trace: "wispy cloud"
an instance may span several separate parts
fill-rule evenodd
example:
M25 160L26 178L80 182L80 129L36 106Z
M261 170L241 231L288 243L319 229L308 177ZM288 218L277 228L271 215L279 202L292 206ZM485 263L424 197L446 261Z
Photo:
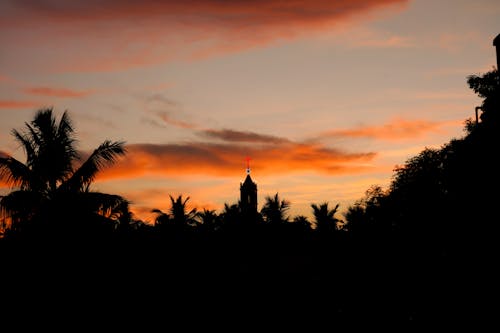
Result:
M483 40L479 37L477 32L472 31L464 34L454 33L442 33L437 37L437 41L434 41L440 48L449 52L454 53L461 52L465 47L470 48L472 44L476 43L480 40Z
M166 124L185 129L193 129L197 127L197 125L195 124L180 120L176 119L172 116L170 112L164 111L159 111L161 112L157 112L158 117Z
M214 130L216 129L208 129L203 131L198 132L198 135L208 138L213 139L218 139L223 141L232 142L262 143L271 144L279 144L290 143L290 140L276 136L259 134L254 132L246 131L239 131L228 129Z
M78 98L85 97L95 92L91 90L75 90L63 88L39 87L31 87L23 89L23 92L34 95L45 96L49 97L72 98Z
M347 2L342 0L300 0L296 1L264 0L247 1L243 0L228 1L212 0L178 1L165 1L147 0L139 2L129 0L87 1L53 1L28 0L11 3L0 14L0 28L8 31L0 41L5 43L17 36L18 43L38 43L47 47L65 45L65 49L52 65L74 71L96 70L101 71L117 70L164 62L170 59L191 59L238 51L270 44L334 28L341 22L361 19L362 15L390 5L405 5L409 0L360 0ZM78 49L91 47L95 52L91 55L79 56ZM399 44L401 40L391 39L388 44ZM73 42L76 35L78 43Z
M407 48L416 46L416 42L410 37L405 35L393 34L395 33L374 29L368 29L362 26L353 26L341 33L337 34L337 38L344 44L354 48Z
M11 100L0 100L0 109L16 109L33 108L39 106L40 104L36 102L31 101Z
M354 45L360 47L366 47L389 48L394 48L413 47L414 45L412 41L408 37L396 36L395 35L383 38L372 39L374 38L358 40L354 42Z
M146 114L142 120L144 123L163 128L168 126L172 126L184 129L194 129L199 126L193 122L182 119L186 117L182 109L182 105L164 94L158 93L145 97L145 110Z
M354 128L333 130L324 132L319 135L320 138L338 138L342 137L346 138L364 138L395 141L421 137L422 136L431 132L440 132L443 126L450 125L451 123L456 124L456 122L444 121L417 120L393 119L387 123L379 125L361 125Z

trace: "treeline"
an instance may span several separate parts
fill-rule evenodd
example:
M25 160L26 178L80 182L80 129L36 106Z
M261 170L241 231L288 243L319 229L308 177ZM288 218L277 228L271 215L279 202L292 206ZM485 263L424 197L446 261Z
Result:
M499 224L498 202L500 185L497 156L500 146L500 77L497 69L482 75L468 77L468 85L483 99L479 120L466 120L464 136L450 141L438 149L426 149L395 169L391 183L387 189L372 186L365 196L349 208L342 220L336 216L338 205L331 207L328 202L311 205L315 220L309 221L305 216L287 217L289 202L276 195L267 197L261 211L250 217L243 214L238 204L226 204L220 215L212 210L197 211L188 207L189 197L170 197L170 211L153 210L157 215L153 226L133 219L127 199L115 195L92 192L90 186L97 172L126 153L124 143L105 141L84 163L74 163L79 157L74 145L73 127L66 112L58 123L50 110L40 110L24 132L12 131L26 152L26 164L11 157L0 157L0 177L17 189L0 199L3 221L9 225L0 244L6 267L14 268L21 261L37 271L58 270L63 267L90 274L96 271L118 280L124 277L158 279L169 282L158 289L141 285L149 292L167 293L167 286L177 285L197 292L231 287L238 289L245 285L268 291L274 287L285 295L287 290L316 300L321 295L330 299L327 307L332 318L347 320L359 318L403 322L442 320L456 321L465 318L490 318L491 314L482 297L492 291L497 276Z

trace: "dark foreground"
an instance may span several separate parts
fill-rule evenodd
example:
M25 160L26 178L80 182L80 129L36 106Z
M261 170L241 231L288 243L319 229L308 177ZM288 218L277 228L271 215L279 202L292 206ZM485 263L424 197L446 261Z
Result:
M19 326L30 325L32 316L43 314L44 322L61 324L61 318L70 325L86 325L101 320L122 325L129 323L148 325L153 323L162 329L181 326L187 329L193 326L226 327L239 331L253 328L258 330L292 328L300 324L310 328L321 327L329 331L339 327L367 327L394 328L402 332L412 329L424 331L464 325L498 327L497 298L498 282L492 249L436 253L425 251L425 247L394 240L372 242L344 239L270 239L241 237L230 239L188 239L176 240L127 238L57 241L1 243L2 261L2 300L4 319L23 317L15 323Z

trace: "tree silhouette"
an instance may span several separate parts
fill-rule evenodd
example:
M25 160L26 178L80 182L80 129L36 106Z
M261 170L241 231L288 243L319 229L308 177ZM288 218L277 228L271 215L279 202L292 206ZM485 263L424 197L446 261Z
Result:
M239 204L232 204L224 203L224 208L221 214L220 213L220 218L222 226L226 231L230 230L234 230L238 225L241 219L241 214Z
M182 225L195 226L197 223L196 218L198 214L196 208L192 208L191 210L187 211L187 203L191 197L187 196L183 201L182 195L180 195L175 199L170 195L169 195L171 202L170 215L173 223L177 225Z
M286 214L290 207L290 202L286 200L281 200L277 192L273 197L269 196L266 196L264 205L261 210L261 214L262 214L266 222L274 225L278 225L284 222L288 222L288 217Z
M215 211L216 210L213 210L203 209L203 211L198 213L198 217L201 223L200 227L206 232L215 231L219 228L220 228L219 221L219 217Z
M388 200L388 194L380 186L376 185L369 188L365 193L365 197L359 200L349 207L344 215L346 222L343 229L352 234L367 236L382 233L388 233L392 230L389 224L390 220Z
M166 213L159 209L152 209L151 212L157 214L154 221L154 226L161 229L162 228L167 226L170 220L168 213Z
M339 207L338 203L333 209L329 209L327 201L319 205L315 204L311 204L315 220L316 230L323 233L330 233L334 232L338 230L338 223L341 221L334 217Z
M479 97L483 98L483 101L481 105L482 114L481 115L481 120L486 122L497 123L500 118L500 74L498 68L486 73L481 76L477 75L468 75L467 82L469 86Z
M90 186L99 171L105 167L116 162L118 157L125 154L124 142L113 142L106 140L82 163L78 163L81 158L75 147L76 141L72 121L66 111L57 123L52 108L39 110L32 121L25 124L26 130L22 132L14 129L12 133L23 149L26 155L26 162L23 163L11 156L5 157L0 157L0 178L16 189L0 200L1 212L4 217L11 220L11 230L16 231L21 229L35 220L39 223L46 224L49 220L53 221L73 219L84 216L88 217L97 214L103 217L114 219L125 213L123 209L129 206L124 204L126 200L120 197L90 191Z
M302 215L298 215L293 218L293 222L297 227L303 231L307 231L311 230L311 223L306 216Z
M175 198L170 195L169 196L171 203L168 213L165 213L158 209L153 209L152 212L157 213L157 217L155 219L155 225L161 228L169 227L176 232L180 232L185 231L199 224L197 220L198 214L196 207L188 211L187 208L187 203L190 198L189 196L183 199L182 194Z

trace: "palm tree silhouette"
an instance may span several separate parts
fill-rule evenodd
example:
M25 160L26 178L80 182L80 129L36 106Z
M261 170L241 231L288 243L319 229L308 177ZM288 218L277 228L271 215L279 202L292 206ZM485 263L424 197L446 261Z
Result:
M307 231L311 229L311 223L306 216L302 215L298 215L293 218L293 222L299 229L303 231Z
M241 220L241 213L239 204L234 203L232 204L224 203L224 207L222 212L221 213L219 218L220 218L221 227L225 229L231 229L235 227Z
M155 218L154 225L154 226L158 228L162 228L166 226L170 220L169 214L162 211L163 210L157 209L156 208L151 210L152 213L156 213L157 214Z
M286 200L281 200L277 192L273 197L269 196L265 197L265 204L261 210L261 214L262 214L266 222L274 224L279 224L283 222L288 222L288 218L286 214L290 207L290 202Z
M15 230L38 217L41 222L48 222L47 215L42 214L48 213L51 220L58 220L54 216L63 211L67 214L96 214L109 218L115 218L126 212L120 210L129 207L123 203L127 200L119 196L90 191L90 185L95 179L97 173L105 167L116 162L118 157L125 154L124 142L113 142L106 140L82 163L77 167L80 156L76 149L76 142L73 124L66 110L57 124L52 108L38 110L33 120L29 123L25 123L26 130L22 132L14 129L12 133L14 137L20 144L26 155L26 162L24 163L11 156L0 157L0 178L9 184L14 190L0 200L1 215L11 221L10 228Z
M335 216L339 206L339 203L333 209L329 209L328 202L324 202L318 206L317 204L311 204L313 211L316 226L316 230L320 232L333 232L338 230L338 224L339 220Z
M165 227L170 224L174 229L179 231L187 228L196 226L198 223L197 219L198 215L197 209L193 208L188 211L187 208L187 203L191 197L187 196L184 200L181 193L175 200L170 194L169 196L171 204L168 214L158 209L153 209L152 212L157 214L157 217L155 219L155 225L159 227Z
M219 217L215 211L216 210L210 210L205 208L203 211L198 213L198 216L201 223L201 226L202 230L207 231L214 231L220 227L219 222Z

